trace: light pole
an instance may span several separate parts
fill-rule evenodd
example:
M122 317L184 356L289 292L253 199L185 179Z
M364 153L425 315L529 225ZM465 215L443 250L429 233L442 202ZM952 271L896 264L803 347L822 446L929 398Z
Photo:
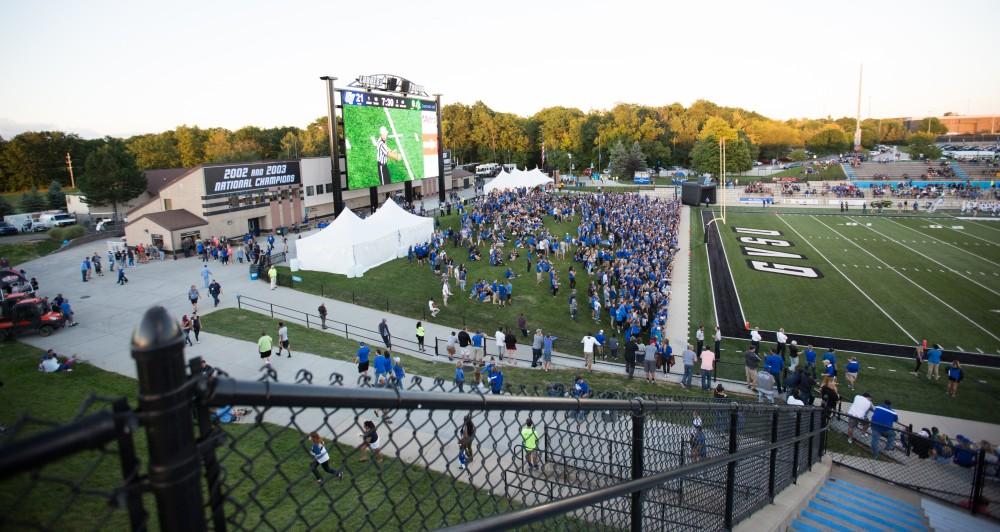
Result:
M341 186L339 160L339 142L335 114L336 104L334 82L338 78L330 76L321 76L320 79L326 81L328 102L328 134L330 145L331 169L331 178L333 187L334 203L334 215L337 216L342 212L344 205Z

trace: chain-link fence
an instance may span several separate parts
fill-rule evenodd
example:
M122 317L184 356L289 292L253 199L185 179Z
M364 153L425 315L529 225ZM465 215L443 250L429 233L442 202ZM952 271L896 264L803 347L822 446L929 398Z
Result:
M267 367L257 381L236 380L219 369L204 371L197 358L185 367L181 331L161 307L148 313L132 342L139 380L139 408L133 412L122 399L110 406L98 398L83 406L77 419L67 425L45 426L27 418L7 432L0 457L0 527L70 529L74 512L103 512L94 527L143 529L151 522L166 530L235 529L425 529L451 527L467 530L523 528L596 529L724 529L747 518L820 458L822 433L817 409L725 402L692 402L666 397L634 397L613 393L582 399L562 397L564 384L492 394L457 390L443 380L371 381L348 382L340 373L321 376L302 370L286 381ZM60 473L68 459L85 463L84 475L72 479ZM53 494L52 504L37 505L39 491Z

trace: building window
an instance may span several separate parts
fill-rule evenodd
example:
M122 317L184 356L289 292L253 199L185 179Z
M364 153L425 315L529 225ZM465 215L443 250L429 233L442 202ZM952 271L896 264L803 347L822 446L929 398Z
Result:
M306 194L309 198L310 197L314 195L314 187L312 186L307 186L306 189Z
M153 246L159 248L164 248L164 242L163 235L157 234L151 234L151 241Z
M235 195L230 195L228 198L228 204L230 208L236 208L239 206L240 202L239 196L234 194Z
M331 183L329 183L325 185L326 189L326 193L331 194L333 193L334 189L333 184Z
M163 201L164 210L168 211L173 209L172 208L172 200L168 198L164 198Z

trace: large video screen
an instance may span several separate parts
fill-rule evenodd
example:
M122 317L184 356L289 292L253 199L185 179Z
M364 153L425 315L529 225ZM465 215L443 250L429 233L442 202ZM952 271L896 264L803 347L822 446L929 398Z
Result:
M437 110L435 101L346 90L341 91L348 179L347 184L349 189L365 188L438 176L438 147Z

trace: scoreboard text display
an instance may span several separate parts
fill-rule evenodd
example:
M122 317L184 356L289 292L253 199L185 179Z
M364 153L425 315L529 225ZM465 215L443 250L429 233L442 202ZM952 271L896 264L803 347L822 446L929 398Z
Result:
M438 138L436 101L345 90L341 91L347 168L349 189L365 188L438 176Z

